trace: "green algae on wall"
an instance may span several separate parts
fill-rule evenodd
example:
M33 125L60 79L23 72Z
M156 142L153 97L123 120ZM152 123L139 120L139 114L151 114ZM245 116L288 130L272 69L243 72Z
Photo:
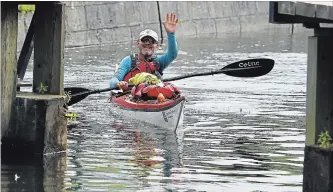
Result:
M23 14L27 13L28 12L34 12L35 10L35 5L19 5L18 10L20 12Z

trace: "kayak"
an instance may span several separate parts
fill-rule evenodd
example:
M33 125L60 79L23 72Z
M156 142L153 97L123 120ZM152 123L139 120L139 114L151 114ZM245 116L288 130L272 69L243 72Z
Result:
M145 100L134 101L130 98L132 98L130 94L122 95L119 96L115 95L108 101L114 104L116 108L117 114L121 115L121 116L140 121L163 128L168 129L175 131L181 126L183 122L183 118L184 114L183 113L185 98L183 95L179 95L176 97L171 99L167 99L163 102L159 102L156 100L151 100L143 101Z

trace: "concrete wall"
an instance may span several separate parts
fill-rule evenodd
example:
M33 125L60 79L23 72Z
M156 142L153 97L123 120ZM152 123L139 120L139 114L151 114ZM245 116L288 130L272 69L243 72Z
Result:
M66 47L73 47L104 44L114 43L118 43L137 39L138 33L144 28L150 28L157 31L160 35L159 16L156 1L144 2L114 2L116 1L92 2L77 1L73 2L64 2L66 6ZM289 24L283 25L270 24L268 18L269 6L269 2L237 1L233 2L215 1L204 1L198 2L194 1L170 2L169 1L159 2L161 16L163 21L167 12L172 12L176 13L180 20L180 22L177 33L177 37L185 36L190 37L210 36L219 37L229 33L236 34L261 31L266 30L270 32L277 30L283 30L292 31L292 25ZM19 16L19 39L18 46L21 47L25 36L24 33L28 28L32 13ZM307 30L297 24L294 28L294 32ZM163 27L164 38L166 35Z

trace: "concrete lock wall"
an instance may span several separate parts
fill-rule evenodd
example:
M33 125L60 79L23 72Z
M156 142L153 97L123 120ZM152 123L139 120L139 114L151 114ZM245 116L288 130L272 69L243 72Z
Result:
M138 33L144 28L150 28L156 31L160 36L159 15L156 1L144 2L88 2L64 2L66 5L66 32L65 47L75 47L125 42L137 39ZM212 36L220 37L227 34L239 34L249 32L261 32L266 29L269 32L281 29L295 33L307 30L299 25L292 26L291 24L279 25L270 24L268 19L269 7L269 2L249 2L245 1L231 2L218 2L214 1L197 2L193 1L179 2L174 1L170 2L159 2L162 21L165 19L165 13L176 13L180 21L177 31L177 37L191 37ZM20 50L24 42L25 34L29 27L32 13L27 13L23 15L19 13L19 25L18 50ZM164 39L166 34L163 27Z

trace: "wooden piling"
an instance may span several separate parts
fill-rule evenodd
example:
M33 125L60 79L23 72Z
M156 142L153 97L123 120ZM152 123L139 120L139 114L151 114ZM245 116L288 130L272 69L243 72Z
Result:
M333 56L332 52L333 48L333 29L314 29L315 35L308 38L308 57L307 80L307 96L306 119L306 144L304 152L303 186L303 192L333 192L333 147L326 149L320 147L318 142L319 134L328 131L329 135L333 136L333 91L332 87L333 83Z
M65 7L59 2L36 2L35 15L36 13L35 25L38 26L35 30L35 37L39 37L34 39L34 46L33 87L33 92L38 93L37 87L42 83L48 87L46 94L56 94L63 95L64 91L63 84L64 75L63 77L64 69L63 61L64 53L64 35L65 37L64 28L64 11Z
M333 83L333 64L332 66L333 56L332 52L333 48L333 29L315 29L315 36L309 37L308 42L308 57L307 80L307 95L306 118L306 144L309 145L317 144L318 136L320 133L326 130L333 136L333 91L332 87Z
M13 116L15 104L16 90L16 86L17 70L16 66L17 60L17 56L16 52L17 48L17 42L18 24L17 26L18 18L18 8L17 3L13 2L1 2L1 93L1 137L8 130Z
M67 124L64 107L65 101L63 93L63 80L64 76L63 72L64 34L64 5L59 2L36 2L35 14L34 55L33 85L34 87L33 92L15 92L14 97L10 101L14 102L15 116L12 117L12 123L8 126L8 130L2 136L1 154L7 157L13 155L23 157L37 157L36 161L43 157L43 155L58 152L65 152L67 148ZM16 91L16 59L12 59L15 64L11 70L15 71L15 77L12 83L7 82L6 85L10 85ZM45 91L38 91L37 88L41 83L48 86ZM16 53L16 46L10 50L9 55ZM11 21L17 28L17 19L14 23L11 18L5 21L7 22ZM9 95L7 88L4 92ZM17 17L17 3L15 7ZM12 73L10 70L5 73ZM30 36L25 38L32 38Z

